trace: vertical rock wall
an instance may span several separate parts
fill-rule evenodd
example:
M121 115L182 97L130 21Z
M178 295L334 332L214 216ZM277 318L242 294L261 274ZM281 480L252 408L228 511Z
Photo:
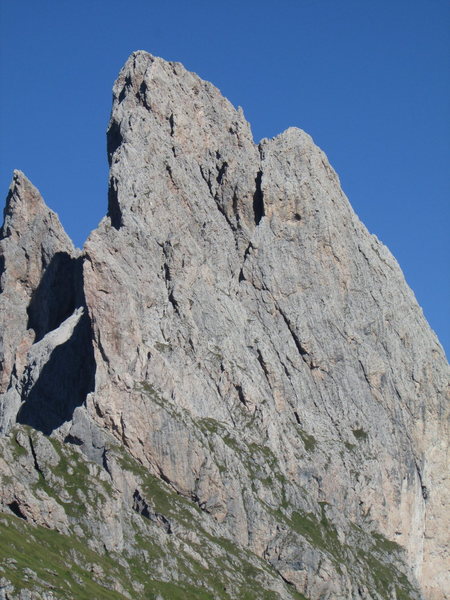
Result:
M180 66L138 51L130 57L116 80L108 140L110 168L108 214L88 239L81 256L74 250L53 213L46 208L34 187L17 172L8 199L2 234L2 359L0 419L5 432L15 420L79 443L95 461L103 456L101 431L113 435L144 467L202 510L209 525L270 563L283 578L309 597L371 598L354 587L368 565L341 569L346 559L313 543L298 515L312 515L335 532L337 547L353 553L355 529L382 536L406 548L410 580L418 579L430 600L445 598L448 538L444 525L448 490L448 438L447 365L444 354L390 251L365 229L352 210L327 159L304 132L292 128L273 139L254 144L249 125L217 89ZM137 492L135 505L148 512L144 498Z

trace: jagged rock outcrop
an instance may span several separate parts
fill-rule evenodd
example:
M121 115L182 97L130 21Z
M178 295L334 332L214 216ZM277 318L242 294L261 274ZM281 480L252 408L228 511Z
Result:
M444 354L389 251L365 229L352 210L324 154L303 131L291 129L256 146L241 110L237 110L211 85L177 65L138 51L129 58L115 84L108 142L110 169L108 213L78 254L28 181L16 174L7 205L2 233L2 320L2 398L0 424L5 433L3 473L13 459L14 443L22 448L22 466L5 487L3 506L36 525L52 526L43 507L60 496L34 500L41 509L20 508L21 489L29 489L37 470L45 482L67 489L50 458L36 462L36 434L26 430L31 448L19 441L25 430L10 427L16 421L61 441L60 454L78 446L75 462L113 487L102 504L86 501L86 515L58 516L56 531L89 537L93 551L135 557L151 539L165 558L159 565L151 561L150 591L175 599L175 592L151 583L151 578L186 588L196 583L164 550L168 539L203 572L202 598L297 598L421 598L436 600L446 598L448 543L445 521L448 428L448 369ZM206 574L220 569L215 558L228 561L217 590ZM255 573L246 575L232 558L244 552ZM95 506L110 517L106 528L95 523ZM120 587L111 587L127 598L123 573ZM171 566L171 577L161 565L165 559ZM191 531L181 515L188 510ZM133 532L141 526L146 542ZM250 578L259 584L251 591Z
M38 191L20 171L15 171L4 211L4 222L0 233L1 271L0 388L0 432L7 432L13 422L27 423L36 427L48 434L72 416L74 406L82 404L93 385L94 365L88 318L84 310L84 296L82 278L82 259L64 231L56 214L46 207Z

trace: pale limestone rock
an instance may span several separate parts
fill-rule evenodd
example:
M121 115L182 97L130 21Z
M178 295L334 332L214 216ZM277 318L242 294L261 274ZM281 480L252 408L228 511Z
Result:
M114 100L108 134L110 177L108 214L87 241L80 258L30 184L16 173L2 231L3 270L1 304L9 310L2 339L3 431L16 419L79 446L90 463L86 480L94 487L79 492L87 515L70 521L71 531L83 536L81 524L89 529L92 549L125 552L134 546L131 513L147 520L157 547L166 548L168 536L176 550L207 570L215 556L222 556L215 539L230 539L275 569L271 575L259 573L264 588L287 600L293 587L312 600L323 598L353 600L395 598L401 571L414 587L416 576L428 600L442 600L448 588L448 535L445 524L448 501L448 368L443 351L388 249L366 230L352 210L324 153L300 130L292 128L273 139L254 144L248 123L218 90L180 66L138 51L125 64L113 88ZM24 449L15 486L22 485L23 498L37 468L64 493L64 482L54 472L59 462L44 444L18 433L17 442ZM184 521L158 506L142 473L127 467L116 452L118 447L137 459L164 489L201 512L202 531L194 529L194 510L190 532ZM389 551L390 582L377 582L370 561ZM65 257L69 284L50 268L55 255ZM160 573L170 572L175 582L182 576L167 554ZM229 578L230 598L239 596L236 573ZM47 500L41 495L33 500L48 520ZM400 544L406 551L406 565L387 540ZM110 480L113 488L109 495L96 494ZM6 508L15 501L10 495L1 502ZM81 453L70 460L80 468ZM103 520L93 517L97 504ZM408 597L420 598L411 586ZM47 306L58 307L55 318Z
M76 253L72 243L64 231L56 214L46 206L39 192L29 181L21 171L15 171L8 195L4 212L4 222L0 232L0 275L1 279L0 316L0 432L7 432L14 421L21 401L20 382L27 364L27 354L33 342L55 327L75 309L71 305L73 294L65 294L57 287L68 289L72 287L69 265Z
M183 495L197 497L201 507L211 501L198 483L207 455L194 434L190 419L213 418L241 440L266 446L277 458L293 504L301 502L295 486L306 485L312 498L329 503L335 512L364 526L369 516L387 537L405 545L418 578L429 588L444 569L446 533L430 530L444 517L439 506L444 493L445 453L437 454L434 446L446 443L445 398L446 364L443 352L427 324L392 255L355 217L324 154L303 131L292 129L255 147L241 112L234 110L214 88L177 65L137 52L128 61L114 86L114 101L108 139L111 166L109 216L86 243L85 282L87 304L94 326L97 369L94 403L100 423L119 432L131 452L163 474ZM221 514L235 538L257 551L270 543L270 525L251 540L245 532L257 526L242 492L247 470L229 466L225 477L206 487L219 490L220 503L229 505ZM240 458L227 447L215 451L227 465ZM307 453L301 439L318 440L313 452ZM424 498L427 482L433 480L433 490ZM143 395L141 382L152 392ZM187 416L174 415L181 408Z

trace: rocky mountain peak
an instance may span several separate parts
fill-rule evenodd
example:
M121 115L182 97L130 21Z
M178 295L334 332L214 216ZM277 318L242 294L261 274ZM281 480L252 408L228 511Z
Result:
M19 247L23 259L22 263L26 270L30 279L28 283L31 287L36 285L43 271L48 265L53 255L58 251L65 251L71 254L75 252L72 242L65 232L56 214L46 206L38 190L21 171L15 169L6 201L4 212L4 220L0 233L3 260L8 261L8 254L11 261L17 262L19 258L16 251ZM30 262L37 259L42 263L31 268ZM15 271L14 276L20 275Z
M0 332L0 363L1 367L0 388L0 431L8 431L17 418L20 405L31 390L46 360L35 369L29 361L37 361L33 354L33 347L71 315L77 307L82 306L82 285L80 286L81 262L71 241L65 232L56 214L46 206L39 192L21 171L15 171L7 198L4 214L4 221L0 234L1 286L0 307L2 314L2 326ZM47 360L55 346L46 345ZM46 421L45 412L50 412L48 405L40 419Z
M4 212L4 220L2 233L2 237L7 237L12 234L12 229L26 232L28 228L28 222L35 216L37 212L45 210L45 206L41 196L38 191L27 178L21 170L14 170L12 180L6 201Z
M37 238L36 243L49 243L48 238L57 238L61 244L73 251L73 246L71 241L65 233L56 214L46 206L39 191L20 170L15 170L7 197L4 212L4 220L0 235L2 240L12 235L19 237L29 236L31 241L30 233L37 228L42 230L42 234Z
M112 114L108 132L108 154L111 163L110 178L109 213L114 226L119 225L131 209L145 215L164 201L165 192L161 188L162 184L168 190L180 190L180 202L190 186L207 189L212 199L234 228L247 229L252 228L254 220L253 202L258 174L259 153L241 109L237 110L222 96L217 88L186 70L180 63L170 63L142 52L132 54L115 82ZM161 177L155 182L146 176L150 171L161 172ZM127 175L126 189L122 187L124 170Z
M198 597L200 580L205 598L338 598L356 600L420 599L443 600L447 581L445 520L448 368L444 355L390 251L366 230L352 210L327 159L306 133L294 128L256 145L241 110L236 110L215 87L182 67L141 51L131 54L114 85L112 112L107 136L110 167L107 216L90 236L81 254L76 253L56 220L29 183L15 184L8 206L29 194L38 211L6 209L1 245L4 272L15 276L2 279L2 396L0 400L3 469L9 478L1 499L5 513L88 541L109 576L103 580L125 597ZM142 577L121 588L108 564L122 564L122 582L129 581L137 559ZM56 467L67 460L80 475L76 484ZM22 449L17 473L9 469L17 443ZM76 512L74 489L83 490L84 513ZM29 487L37 468L44 488ZM50 484L62 495L50 498Z

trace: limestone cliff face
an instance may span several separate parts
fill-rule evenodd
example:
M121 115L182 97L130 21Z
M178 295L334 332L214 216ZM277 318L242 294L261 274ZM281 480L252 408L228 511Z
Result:
M365 229L352 210L325 155L304 132L293 128L256 146L241 110L236 110L213 86L177 65L138 51L130 57L116 80L108 138L110 169L108 213L78 255L35 189L23 177L16 174L2 228L2 413L5 465L13 461L8 439L21 446L23 467L5 489L3 505L25 520L52 527L50 520L20 507L20 489L30 489L27 447L36 447L36 430L66 443L58 450L82 449L77 459L101 471L115 492L105 503L109 527L95 526L95 509L87 505L84 523L93 547L126 556L140 551L133 519L140 515L138 530L161 550L167 537L210 574L218 566L211 560L244 551L258 575L245 573L231 560L224 570L221 592L203 574L202 592L209 598L297 598L422 598L434 600L446 598L448 537L445 524L448 424L448 369L444 354L389 251ZM152 563L152 577L166 584L195 585L167 555L172 574ZM158 511L156 498L143 483L146 477L162 486L172 508ZM58 516L59 532L79 535L80 518ZM190 528L172 509L183 501L191 515ZM32 427L26 436L15 422ZM162 597L175 598L175 593L158 590ZM224 538L235 550L219 548ZM41 463L47 466L49 453L42 452ZM57 477L49 462L48 478ZM51 500L35 498L36 506Z
M42 341L48 333L56 329L82 303L77 303L77 299L83 292L76 275L82 267L72 243L64 231L56 214L47 208L38 191L20 171L15 171L7 199L4 214L4 221L0 234L0 275L1 279L0 312L1 316L0 343L0 431L7 431L17 418L17 413L22 401L36 395L32 390L34 382L47 360L52 345ZM40 355L45 345L47 355L44 359L41 355L39 366L33 354L32 344L40 342ZM52 419L50 413L54 409L47 404L44 409L47 419ZM55 403L56 411L64 411L60 397ZM71 413L66 410L68 419Z

